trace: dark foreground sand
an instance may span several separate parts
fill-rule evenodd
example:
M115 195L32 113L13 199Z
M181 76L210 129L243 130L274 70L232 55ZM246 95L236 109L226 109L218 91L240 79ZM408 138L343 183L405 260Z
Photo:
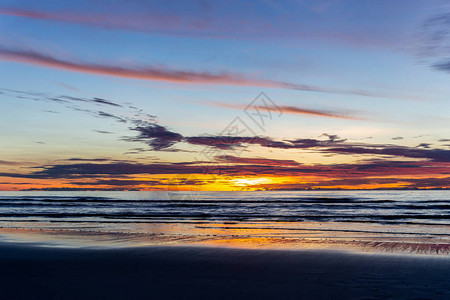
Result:
M249 250L197 247L156 247L109 249L75 249L47 248L8 243L2 243L0 247L0 299L207 299L384 299L389 298L450 299L450 257L375 255L322 251Z

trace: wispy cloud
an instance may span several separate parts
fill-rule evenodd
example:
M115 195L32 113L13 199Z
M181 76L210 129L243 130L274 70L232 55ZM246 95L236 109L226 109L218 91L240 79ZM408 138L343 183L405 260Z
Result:
M174 34L181 34L186 33L186 26L189 24L184 24L184 31L183 26L175 16L165 16L161 13L145 14L141 12L137 12L131 15L127 15L122 13L112 13L103 12L99 13L87 12L82 13L63 11L50 11L5 7L0 7L0 15L19 17L68 23L81 24L90 26L101 27L108 29L122 29L153 33L162 32ZM193 24L188 28L200 31L205 31L198 28L194 28ZM173 24L179 24L175 28Z
M347 114L343 112L338 112L319 110L308 109L292 106L281 106L280 109L285 113L296 114L307 115L323 117L336 118L347 119L358 120L362 120L362 118L352 116ZM275 112L275 108L271 107L269 109ZM264 109L264 107L260 107L260 109Z
M280 105L275 107L270 105L265 106L257 105L253 105L251 109L256 109L262 112L266 111L275 112L279 113L280 111L284 113L298 115L319 117L336 118L340 119L359 120L364 120L366 119L354 116L355 112L341 111L333 111L314 109L298 107L299 106L284 106ZM245 105L233 104L217 102L209 101L206 104L222 107L241 110L243 110L247 107Z
M102 28L108 30L125 30L157 34L211 38L253 39L258 38L268 38L302 40L316 39L343 43L360 46L390 46L400 44L400 36L394 34L395 30L388 33L379 31L378 27L353 26L349 28L345 24L345 14L335 14L331 11L323 10L319 14L325 13L336 21L324 26L315 26L319 20L311 19L311 13L318 14L317 5L313 6L295 1L284 1L276 5L272 2L264 1L252 1L244 5L239 1L210 1L204 6L205 1L197 1L172 2L163 5L154 1L135 1L129 2L115 1L106 7L91 1L81 1L76 10L71 6L60 5L57 9L40 5L39 9L29 8L20 8L17 4L12 7L0 6L0 15L32 19L67 23ZM388 23L397 16L389 10L383 9L382 13ZM376 6L372 5L366 8L373 14ZM343 3L334 6L339 10L339 6L347 6ZM275 6L283 13L274 12ZM345 25L336 27L336 22ZM271 14L260 14L265 11Z
M177 83L219 84L250 86L257 86L287 88L295 88L316 91L320 91L322 89L310 86L298 86L279 82L264 80L260 80L248 78L242 75L229 73L196 72L179 70L172 70L148 66L140 68L136 68L79 62L59 59L54 57L33 51L19 50L0 49L0 59L52 68L78 72L94 74L155 81L163 81Z
M420 58L425 61L431 64L431 67L439 71L450 72L450 62L448 58L448 48L450 44L450 33L448 29L450 24L450 12L443 12L433 16L425 21L420 32L421 41L419 49Z
M131 136L123 137L122 140L133 142L141 142L147 144L152 151L182 151L173 147L179 143L216 148L226 151L246 147L250 145L256 145L267 148L278 149L305 149L327 154L386 156L419 159L424 159L437 162L450 162L450 150L436 148L432 148L430 144L423 143L416 147L412 147L387 144L352 143L335 135L323 134L326 139L304 138L277 140L269 137L253 136L232 136L210 135L188 136L168 129L164 126L157 123L155 116L144 113L137 108L133 108L134 112L133 117L128 117L108 112L75 107L68 107L89 114L95 117L108 118L127 124L132 132L137 132L138 136ZM14 91L3 89L4 93L11 93L24 98L41 101L54 101L64 104L68 102L93 103L113 108L124 109L126 108L112 101L100 98L83 98L68 96L53 97L43 93ZM439 141L446 141L446 138Z
M0 49L0 59L4 60L50 68L90 74L109 76L152 81L158 81L183 84L210 84L223 85L246 86L263 87L289 89L312 92L358 95L372 97L381 97L390 98L390 96L383 95L376 93L366 91L348 90L343 90L311 85L254 78L241 74L228 72L223 72L175 70L167 68L149 66L139 67L122 66L93 63L56 58L56 57L34 51L17 49L9 49L4 47ZM315 113L311 110L310 114ZM316 112L317 115L322 112ZM294 111L295 107L290 110Z

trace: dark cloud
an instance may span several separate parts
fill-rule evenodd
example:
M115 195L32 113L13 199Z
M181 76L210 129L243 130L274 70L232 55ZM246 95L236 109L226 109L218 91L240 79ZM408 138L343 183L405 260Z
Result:
M72 101L85 102L90 103L88 102L104 105L117 107L121 107L123 106L112 101L101 98L95 97L91 99L87 98L76 97L65 95L61 95L63 96L48 98L54 101L58 101L63 102Z
M227 136L208 136L186 137L185 141L190 144L214 147L220 149L227 150L232 149L235 147L242 147L245 145L258 145L269 148L288 149L305 149L318 147L329 146L334 143L343 142L336 136L328 137L328 140L306 139L300 139L277 141L267 137L246 137L225 135Z
M328 137L328 142L333 143L341 142L345 142L347 140L341 138L337 135L330 134L324 133L321 135L324 136Z
M333 147L322 149L320 150L327 153L344 154L364 154L383 155L400 157L422 159L428 159L432 161L439 162L450 162L450 150L440 149L420 149L413 147L406 147L391 145L344 145L340 147Z
M97 114L100 117L110 118L114 119L119 122L124 123L128 122L127 121L127 120L121 117L114 115L113 114L101 111L98 111Z
M147 180L125 179L118 179L98 180L78 182L76 181L69 183L73 185L86 186L96 186L100 185L117 186L125 187L148 186L159 186L182 185L205 185L211 181L206 180L194 179L178 177L177 176L176 180L170 181L172 180Z
M309 149L320 152L332 154L357 154L361 155L366 154L395 156L400 157L422 159L427 159L438 162L450 162L450 150L431 148L430 144L423 143L419 145L422 148L401 146L386 144L376 144L350 143L336 135L326 134L321 135L326 136L328 140L310 139L297 139L277 141L267 137L253 137L231 136L202 136L179 138L179 141L183 141L191 144L212 147L224 150L230 150L237 147L242 147L246 145L257 145L268 148L287 149Z
M102 158L91 158L93 159L85 158L71 158L67 159L64 160L68 161L81 161L98 162L110 162L111 160L112 159Z
M185 141L191 144L208 146L226 150L232 149L234 147L241 147L246 144L259 145L263 147L283 149L309 149L324 153L335 154L362 154L382 155L421 159L427 159L438 162L450 162L450 150L432 148L429 144L424 143L420 144L420 148L393 145L354 143L350 143L345 140L333 135L324 134L329 140L309 139L298 139L279 141L275 141L269 138L259 137L241 137L219 136L187 137Z
M244 158L222 157L217 161L207 164L203 162L191 163L160 163L142 164L124 161L114 161L106 163L98 163L94 162L84 163L57 164L31 168L32 172L28 174L8 173L0 173L4 177L42 179L61 179L92 178L109 176L112 180L120 176L139 175L195 174L227 175L231 176L236 175L242 176L249 175L298 176L319 176L325 178L350 178L372 176L412 175L443 174L450 174L450 165L425 161L413 162L377 160L351 164L309 165L300 165L290 161L274 160L270 162L266 160L259 161L251 158ZM234 159L234 163L227 162Z
M427 143L420 143L420 144L416 146L419 148L424 148L428 149L431 148L431 144Z
M97 180L86 182L76 182L78 181L71 182L71 184L83 186L99 185L120 186L129 186L150 185L160 185L164 184L161 181L157 180L144 180L124 179L125 180L117 179L110 179L106 180Z
M437 63L433 64L433 67L438 70L448 72L450 72L450 62L439 62L441 63Z
M424 178L416 179L418 178L405 179L405 181L410 183L410 187L411 186L418 188L442 187L450 187L450 177L445 177L443 178Z
M245 144L251 144L256 143L256 140L265 140L262 138L254 137L250 137L230 136L199 136L187 137L183 140L188 143L194 145L207 146L216 148L226 150L232 149L234 147L241 147Z
M421 38L420 51L420 55L423 60L431 64L432 67L437 70L446 72L450 72L450 61L448 58L448 50L450 46L450 13L444 12L430 18L424 23L420 34Z
M392 138L392 140L402 140L405 138L401 137L396 137Z
M66 95L55 96L46 93L42 93L25 91L20 91L8 89L2 89L2 93L21 99L26 99L36 101L47 101L54 102L62 104L85 103L90 103L114 107L119 108L123 106L110 100L105 99L96 97L92 98L87 98L77 97ZM71 108L81 111L91 112L89 110L84 110L78 107L70 106L66 107ZM48 110L43 110L50 113L59 113L54 111Z
M431 148L430 144L425 143L419 144L419 147L411 147L386 144L352 143L335 135L326 133L321 135L327 139L302 138L278 141L268 137L255 136L209 135L184 137L182 134L169 130L165 127L156 123L155 116L143 113L140 109L134 109L134 117L122 117L110 112L98 111L76 107L71 108L97 117L110 118L122 123L134 124L130 128L133 132L138 132L138 136L122 138L124 140L134 142L142 142L150 146L150 150L163 151L183 151L172 147L176 144L183 142L188 144L215 148L226 151L245 147L249 145L258 145L262 147L278 149L306 149L329 155L339 154L378 155L400 157L404 158L425 159L437 162L450 162L450 150L435 148ZM24 92L6 89L1 90L33 99L50 99L45 93ZM88 99L69 96L62 96L56 99L63 101L94 102ZM123 108L113 104L105 104L112 107ZM100 98L94 98L103 102L111 102ZM446 138L439 141L446 141Z
M148 124L145 126L137 126L130 129L139 132L138 136L136 137L127 138L127 140L132 141L137 141L144 142L150 146L152 150L158 151L162 150L166 150L175 144L175 143L183 141L183 135L170 131L164 127L156 124Z
M240 157L228 155L223 155L225 156L219 156L215 158L217 161L222 162L236 164L257 164L261 165L280 166L300 166L301 164L293 160L268 159L266 158L252 158Z
M108 105L113 106L120 107L122 106L118 104L111 101L100 98L93 98L92 101L96 103Z
M92 130L92 131L103 134L113 134L113 132L101 130Z

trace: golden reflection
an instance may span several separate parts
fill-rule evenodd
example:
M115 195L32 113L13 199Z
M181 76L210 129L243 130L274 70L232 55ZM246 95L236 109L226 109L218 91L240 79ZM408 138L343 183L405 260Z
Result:
M0 228L0 239L18 242L29 242L56 247L131 247L165 245L180 246L197 246L263 249L329 249L371 252L426 253L450 254L450 239L444 238L437 240L433 237L422 237L396 234L394 228L387 225L380 227L376 224L368 225L357 225L350 231L346 224L339 223L327 224L312 222L305 222L297 224L279 222L275 223L269 222L242 223L204 222L169 223L157 222L132 226L128 228L101 227L91 230L93 228L79 229L68 228L36 229L47 226L23 222L19 225L23 229ZM416 227L412 226L409 230L416 231ZM437 228L436 233L444 229Z

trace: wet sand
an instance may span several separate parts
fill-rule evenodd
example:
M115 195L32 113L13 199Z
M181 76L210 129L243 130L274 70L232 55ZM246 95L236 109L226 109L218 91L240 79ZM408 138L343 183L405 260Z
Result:
M0 242L32 243L60 247L107 247L112 248L158 246L202 246L226 248L297 250L306 250L310 249L347 251L380 254L401 254L450 256L450 240L447 234L439 236L423 237L419 235L404 236L396 234L390 236L385 234L369 236L365 232L361 233L352 232L348 235L339 235L332 232L307 230L291 235L285 232L277 233L271 228L265 232L257 228L241 230L234 227L228 228L218 225L206 227L195 226L195 227L170 223L159 226L157 230L145 227L139 232L128 232L70 229L55 228L51 229L0 228Z
M0 243L0 299L201 299L364 299L407 298L450 299L450 258L446 256L435 256L368 254L322 250L281 250L235 249L206 247L162 246L115 248L68 248L46 247L36 244Z

